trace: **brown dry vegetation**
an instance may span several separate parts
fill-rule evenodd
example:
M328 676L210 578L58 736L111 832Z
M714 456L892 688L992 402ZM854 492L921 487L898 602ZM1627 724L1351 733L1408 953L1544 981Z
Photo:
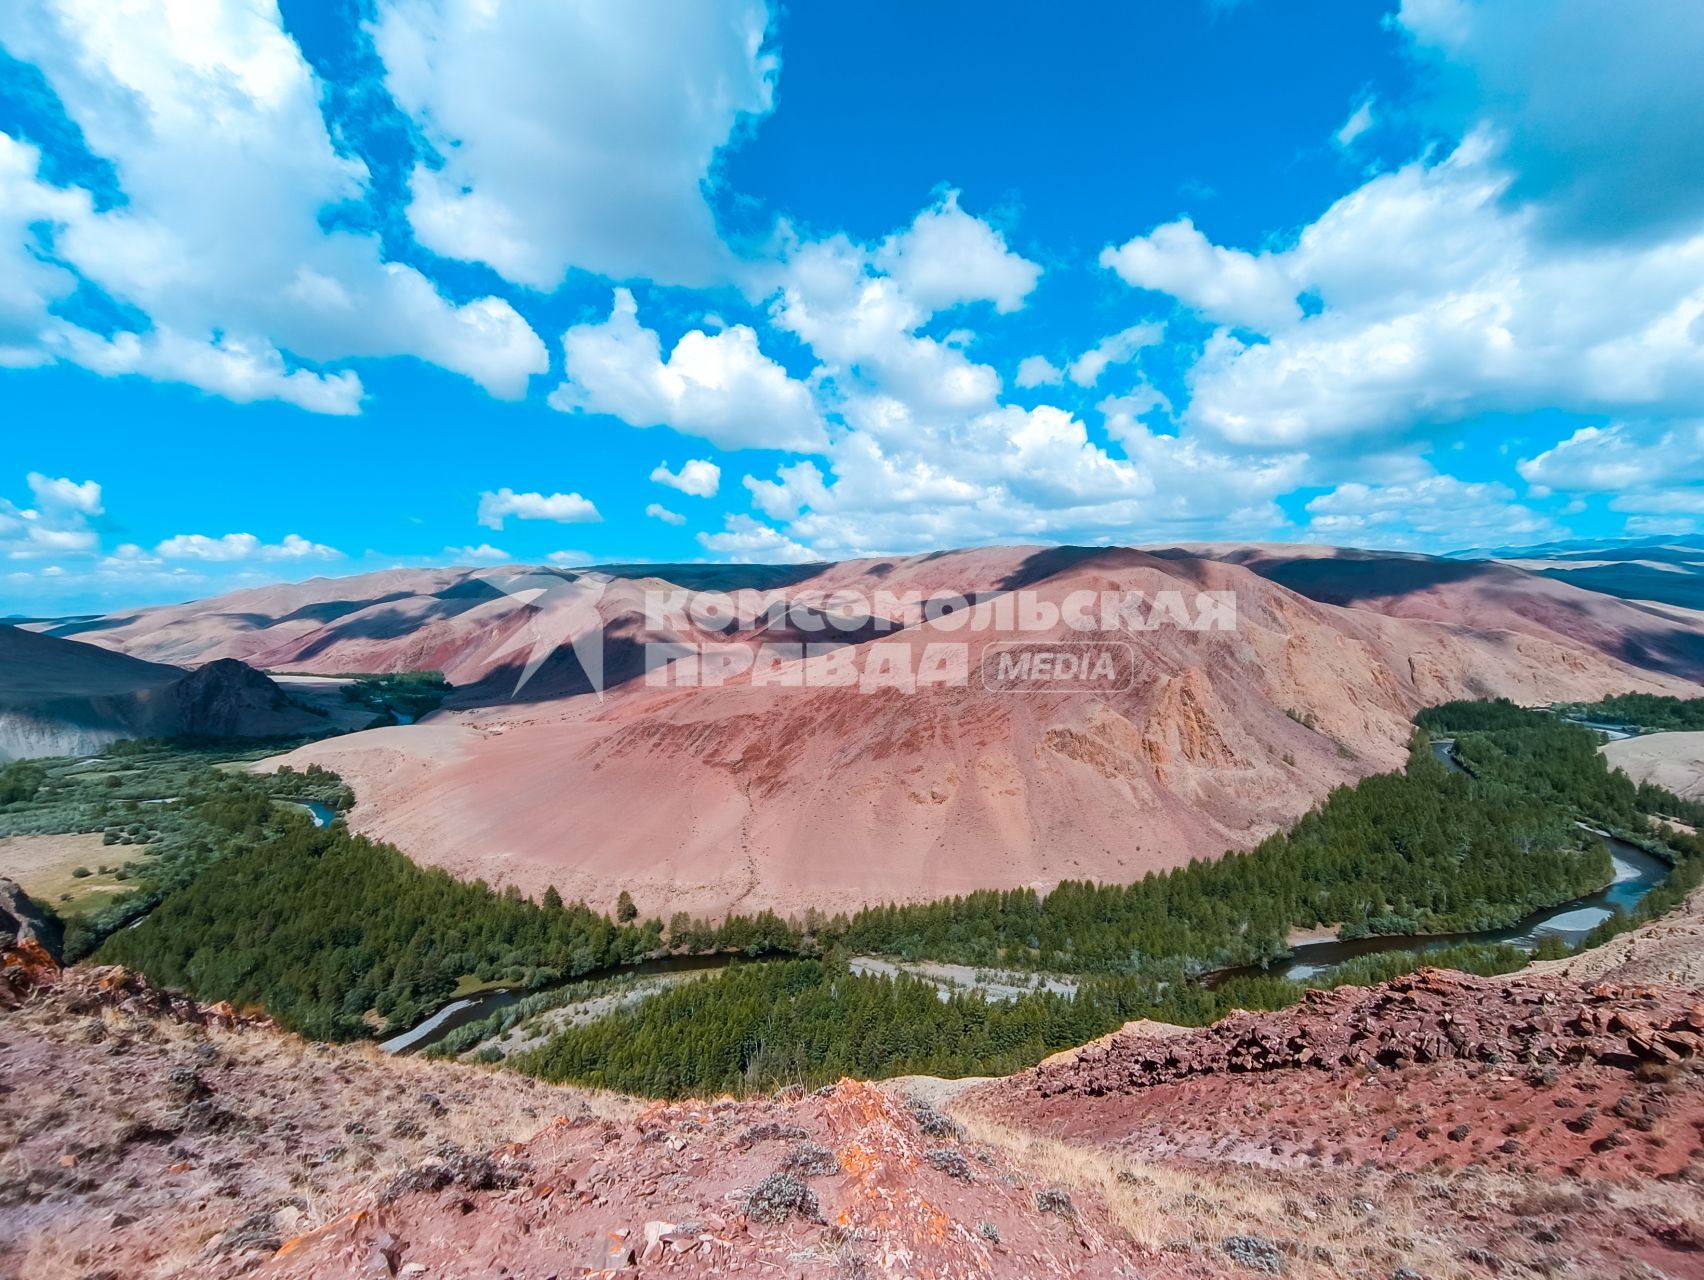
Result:
M948 1104L971 1140L995 1147L1032 1174L1104 1200L1112 1221L1156 1260L1152 1276L1251 1274L1224 1261L1226 1239L1254 1236L1275 1244L1285 1276L1333 1280L1346 1276L1388 1277L1405 1267L1428 1280L1482 1280L1489 1275L1615 1277L1689 1276L1704 1273L1704 1259L1695 1258L1704 1207L1696 1185L1654 1184L1633 1187L1589 1181L1555 1182L1474 1167L1409 1171L1352 1166L1278 1170L1232 1159L1217 1163L1146 1160L1123 1146L1064 1141L996 1122L970 1105ZM1677 1249L1637 1238L1634 1226L1660 1224Z

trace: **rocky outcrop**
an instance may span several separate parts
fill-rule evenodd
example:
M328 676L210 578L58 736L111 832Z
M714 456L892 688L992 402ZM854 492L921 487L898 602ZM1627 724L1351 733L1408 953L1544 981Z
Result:
M173 996L122 970L73 968L33 989L21 1007L0 1013L0 1277L145 1277L219 1280L248 1274L288 1240L372 1199L389 1183L413 1169L461 1193L480 1182L487 1148L530 1136L591 1096L580 1090L552 1088L513 1073L383 1055L369 1045L316 1045L279 1031L267 1021ZM625 1116L637 1109L615 1098L593 1098L603 1115ZM447 1274L496 1275L495 1265L458 1268Z
M0 1022L0 1276L372 1277L625 1275L843 1277L1147 1277L1151 1280L1232 1280L1254 1274L1306 1276L1699 1275L1704 1215L1704 1095L1692 1058L1699 1032L1693 992L1431 974L1198 1030L1144 1024L1033 1071L967 1091L930 1079L787 1089L771 1098L654 1104L544 1084L509 1071L379 1055L371 1046L311 1045L257 1020L172 997L122 969L70 970Z
M1207 678L1199 667L1191 667L1179 676L1167 681L1148 726L1149 742L1158 743L1163 754L1168 742L1174 745L1178 754L1195 765L1213 768L1236 768L1242 763L1224 740L1219 726L1232 720L1216 702Z
M1695 1138L1704 1117L1704 1006L1693 989L1606 983L1585 987L1547 975L1486 979L1445 971L1426 970L1378 987L1315 992L1300 1006L1271 1013L1239 1013L1206 1028L1160 1036L1121 1035L967 1095L968 1107L1055 1137L1142 1152L1150 1160L1216 1161L1281 1169L1363 1168L1395 1176L1444 1169L1494 1171L1498 1177L1596 1179L1632 1187L1658 1180L1704 1185L1704 1155Z
M224 658L195 669L164 692L170 709L161 719L177 726L178 733L219 738L281 736L323 729L324 722L296 705L269 677L234 659Z
M141 974L120 966L83 965L62 969L62 927L57 918L37 907L14 882L0 877L0 1007L19 1009L32 1000L47 1004L69 1016L98 1017L106 1013L139 1020L162 1020L185 1026L231 1029L252 1028L276 1029L272 1018L259 1014L238 1012L227 1002L203 1003L160 987Z
M34 903L15 881L0 876L0 1007L17 1008L36 985L53 981L58 974L62 955L63 929L57 917Z
M922 1103L908 1103L879 1087L847 1080L811 1095L796 1089L773 1100L656 1105L624 1124L600 1120L587 1109L561 1119L530 1142L501 1148L484 1162L440 1157L393 1181L376 1201L284 1246L258 1277L481 1274L499 1260L509 1275L605 1274L996 1277L1111 1276L1131 1273L1135 1255L1095 1197L1070 1192L1015 1166L999 1151L968 1139L956 1123Z
M119 966L79 966L62 972L52 994L58 1006L73 1015L94 1016L106 1011L137 1019L161 1019L188 1026L230 1029L247 1028L275 1029L276 1024L266 1015L238 1012L227 1002L203 1003L159 987L140 974Z
M57 962L62 954L63 929L57 917L34 902L14 880L0 876L0 950L9 950L32 944L40 946Z
M1632 1073L1644 1066L1681 1063L1704 1055L1704 1003L1673 989L1602 984L1584 989L1552 981L1482 979L1452 971L1428 969L1375 988L1344 987L1331 992L1311 991L1300 1007L1262 1014L1238 1013L1206 1029L1163 1038L1123 1034L1077 1054L1070 1062L1040 1067L1027 1077L1027 1087L1043 1098L1064 1095L1102 1096L1200 1076L1293 1070L1388 1069L1454 1060L1495 1065L1593 1064Z
M69 719L23 711L0 709L0 762L17 759L32 759L50 756L84 756L96 754L126 734L115 724L85 724Z
M169 995L122 968L68 969L0 1025L0 1275L290 1276L295 1277L640 1274L705 1275L1031 1277L1128 1274L1134 1255L1098 1197L1019 1166L926 1103L850 1080L811 1094L797 1087L771 1099L651 1104L542 1083L515 1073L378 1054L371 1046L312 1045L256 1019Z

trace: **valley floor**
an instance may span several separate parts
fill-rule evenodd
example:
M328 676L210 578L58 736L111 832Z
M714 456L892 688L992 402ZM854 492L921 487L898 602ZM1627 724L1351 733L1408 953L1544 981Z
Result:
M109 873L122 863L128 851L107 846L100 831L71 834L12 835L0 838L0 875L18 881L35 900L52 906L62 914L99 905L131 890L134 886L118 880Z

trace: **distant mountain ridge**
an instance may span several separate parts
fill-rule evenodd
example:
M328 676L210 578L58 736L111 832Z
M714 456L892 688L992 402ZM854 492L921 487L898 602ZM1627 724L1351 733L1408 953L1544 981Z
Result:
M315 732L325 727L324 720L294 704L270 678L233 659L218 659L193 670L144 660L80 642L0 624L0 759L93 752L120 738L192 735L215 737L265 737Z
M1704 610L1704 538L1667 536L1654 538L1618 539L1574 539L1534 545L1475 549L1449 553L1449 559L1466 561L1495 560L1579 587L1630 600L1648 601L1694 610Z
M1038 582L1053 571L1125 550L1162 559L1211 560L1240 565L1315 600L1387 614L1549 634L1553 629L1621 661L1691 680L1704 680L1704 642L1694 621L1621 604L1617 600L1663 599L1590 586L1577 577L1582 568L1533 569L1469 551L1434 557L1418 553L1281 544L1209 543L1143 549L1110 547L996 548L812 565L613 564L580 571L536 567L525 572L570 581L585 571L612 578L610 618L648 589L812 589L868 573L872 590L882 585L883 565L918 564L946 558L1021 556ZM396 570L247 589L211 599L92 618L73 618L41 630L158 662L192 664L232 656L257 668L327 673L439 670L456 686L472 686L513 665L515 632L527 611L490 581L498 569L430 568ZM551 682L556 664L547 664L544 680L527 687L531 700L584 690L572 677ZM1693 557L1704 575L1704 552L1676 546L1670 578L1687 582ZM953 585L958 590L1012 590L1024 583L993 576Z
M1324 603L1374 610L1389 616L1517 631L1534 636L1560 636L1635 667L1676 675L1693 682L1704 680L1704 629L1692 621L1646 605L1646 597L1622 591L1600 591L1564 572L1546 572L1512 561L1459 559L1397 553L1342 551L1325 556L1304 547L1233 548L1225 556L1270 579Z
M1335 786L1404 763L1414 710L1456 697L1508 696L1524 703L1585 700L1623 691L1698 694L1704 675L1704 631L1684 619L1500 562L1314 547L1210 543L1183 547L999 547L799 566L649 565L602 571L594 609L562 610L551 591L508 593L505 580L574 583L580 572L554 569L409 569L245 590L210 600L122 614L85 624L78 639L141 659L187 666L230 657L271 671L319 674L441 670L456 692L420 724L331 738L290 754L291 764L321 763L343 774L359 796L352 824L452 873L608 905L627 887L646 913L824 909L1082 878L1118 881L1249 845L1292 822ZM1229 592L1238 604L1234 630L1119 630L1133 660L1132 680L1116 691L1003 693L969 683L905 693L845 687L785 687L739 674L716 688L653 688L642 679L648 644L729 640L682 620L659 630L646 624L646 592L746 587L784 592L999 596L1021 590L1056 604L1075 592ZM1069 630L959 632L944 620L845 634L856 653L897 645L915 667L931 643L964 640L973 674L987 646L1019 640L1077 641ZM605 696L594 698L574 641L601 644ZM800 639L794 628L766 625L731 638L746 644ZM540 634L556 645L517 693Z

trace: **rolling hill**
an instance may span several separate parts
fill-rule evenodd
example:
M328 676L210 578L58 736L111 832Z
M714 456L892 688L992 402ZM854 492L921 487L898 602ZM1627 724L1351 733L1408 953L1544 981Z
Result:
M626 887L646 914L826 908L1085 878L1119 880L1252 844L1297 818L1335 786L1401 764L1414 709L1453 697L1502 696L1539 703L1634 689L1689 692L1704 669L1699 635L1671 617L1505 566L1315 548L999 548L799 567L645 566L590 578L558 571L409 570L246 591L219 599L100 620L79 637L151 661L235 657L258 666L319 673L440 669L458 688L449 705L423 723L316 743L292 755L342 772L360 796L353 824L457 874L609 904ZM936 646L964 646L965 680L915 689L814 684L801 664L735 673L717 687L654 687L641 678L647 645L796 643L823 623L808 610L726 634L677 617L665 628L646 626L646 591L772 589L792 601L842 590L869 600L978 595L1062 604L1075 593L1230 593L1237 605L1232 629L1028 630L1011 618L967 627L947 616L839 632L866 667L877 658L917 671ZM1129 676L1117 689L995 692L978 677L984 656L1019 641L1070 644L1100 636L1122 645ZM574 641L596 641L608 693L592 693ZM592 605L558 589L595 583ZM515 686L542 648L535 676Z

